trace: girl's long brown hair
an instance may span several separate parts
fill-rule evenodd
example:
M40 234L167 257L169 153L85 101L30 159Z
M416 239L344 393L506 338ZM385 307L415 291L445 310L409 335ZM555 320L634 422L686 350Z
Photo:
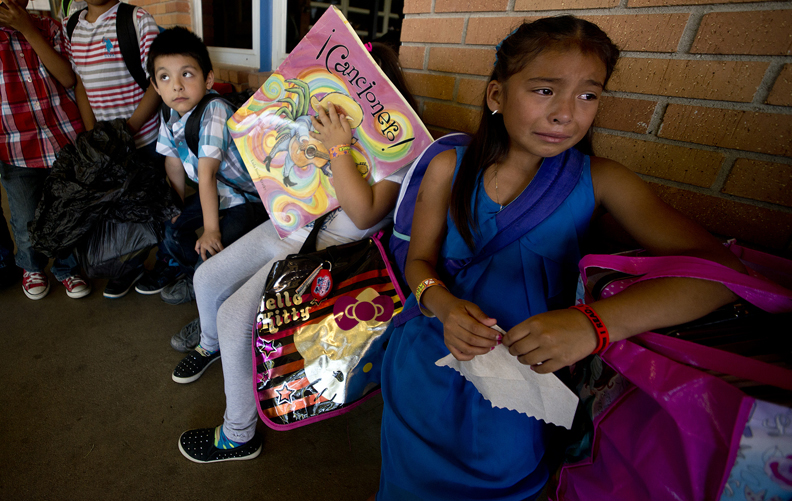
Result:
M520 72L526 65L544 51L550 49L579 49L585 54L593 54L602 60L607 69L605 85L610 77L619 55L619 50L602 30L595 24L569 15L539 19L531 23L523 23L498 46L496 63L489 80L504 83L513 75ZM510 140L501 115L489 113L485 94L480 123L462 159L452 190L450 201L450 214L461 236L471 250L475 250L475 236L478 232L477 214L473 211L472 195L479 178L487 167L504 159L509 151ZM592 155L590 131L575 147L586 154Z

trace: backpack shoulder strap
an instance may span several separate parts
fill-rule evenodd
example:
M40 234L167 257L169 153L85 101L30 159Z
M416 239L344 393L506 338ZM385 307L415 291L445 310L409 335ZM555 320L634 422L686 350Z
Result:
M185 139L190 150L197 158L200 135L200 128L204 112L209 103L214 100L220 99L227 102L220 94L207 93L196 106L191 113L185 125Z
M470 140L470 136L463 133L452 133L436 140L432 143L414 160L403 178L393 218L394 227L389 243L390 250L399 269L403 274L410 239L412 222L416 199L422 179L431 160L440 153L458 146L466 146Z
M447 274L454 276L462 270L487 258L520 238L541 223L559 207L574 189L588 160L584 155L573 147L555 157L546 158L541 167L523 194L501 211L496 217L498 233L471 258L460 260L445 259L440 264ZM396 328L422 313L416 304L415 306L399 314L394 320Z
M87 7L74 13L70 16L66 26L66 33L69 40L71 42L72 35L79 21L80 16L83 11L87 11Z
M584 284L588 281L588 268L597 268L617 271L640 277L631 284L652 279L668 277L685 277L720 282L734 293L754 305L770 313L782 313L792 311L792 292L782 286L755 274L749 275L743 274L725 266L705 259L689 256L652 256L636 257L613 255L599 255L589 254L581 259L579 266Z
M135 15L137 7L124 3L120 3L118 7L116 22L117 37L120 51L127 69L137 83L144 91L148 88L149 82L141 65L140 60L140 49L135 21Z
M471 258L463 260L446 260L444 264L446 271L452 275L469 266L482 261L525 235L551 215L566 199L574 189L588 160L588 158L573 147L556 156L545 159L537 173L523 194L497 214L496 219L498 233Z
M168 106L163 102L162 102L160 106L161 117L161 121L166 124L169 120L170 119L171 111L170 107Z

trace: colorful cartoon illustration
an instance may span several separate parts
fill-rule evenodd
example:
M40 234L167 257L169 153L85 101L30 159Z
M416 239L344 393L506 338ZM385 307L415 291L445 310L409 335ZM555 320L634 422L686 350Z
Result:
M719 501L789 501L792 497L792 409L761 400L755 400L742 435L733 465Z
M320 107L327 110L332 106L347 117L353 130L352 156L361 175L372 185L407 165L431 143L432 139L422 122L378 66L341 14L334 8L329 8L278 69L228 122L231 133L281 239L322 215L339 207L330 170L330 158L327 149L309 134L312 129L310 118Z
M310 91L309 85L298 79L290 79L285 82L295 85L286 90L296 98L286 97L276 101L284 104L274 113L287 121L277 129L278 135L275 143L265 160L264 166L269 172L272 159L281 153L285 153L283 173L283 184L290 187L297 185L289 177L295 167L303 169L311 167L320 168L323 174L329 177L332 176L329 166L330 155L322 143L309 135L312 128L311 120L308 110ZM315 113L321 108L326 110L331 106L335 106L338 111L349 117L351 129L357 128L362 121L362 110L358 104L347 95L337 92L332 92L327 94L320 100L313 96L310 103Z

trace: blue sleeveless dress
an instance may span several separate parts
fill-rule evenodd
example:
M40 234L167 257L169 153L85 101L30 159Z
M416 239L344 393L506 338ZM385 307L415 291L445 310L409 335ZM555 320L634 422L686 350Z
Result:
M449 354L443 340L443 325L435 318L419 316L393 330L383 363L382 390L384 405L381 434L382 466L378 500L530 500L539 494L548 478L548 469L543 460L546 423L513 411L492 407L470 382L452 368L435 366L435 362ZM460 272L447 285L453 294L476 304L506 331L534 314L572 305L580 255L579 240L586 234L595 203L588 156L579 155L583 171L573 191L554 213L528 233L496 254ZM478 215L482 241L486 242L496 234L495 219L500 207L487 196L480 179L472 198ZM441 258L464 259L472 255L449 216L448 232L441 250ZM457 148L457 172L465 148ZM413 295L405 303L405 311L416 304Z

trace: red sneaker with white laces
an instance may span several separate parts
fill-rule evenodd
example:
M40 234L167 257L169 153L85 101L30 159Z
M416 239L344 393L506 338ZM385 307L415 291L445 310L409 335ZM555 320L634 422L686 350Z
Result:
M75 299L87 296L91 291L91 285L84 279L80 275L76 274L61 281L65 288L68 296Z
M27 297L33 300L37 300L41 299L47 295L50 289L49 281L46 275L40 272L29 272L25 270L23 276L23 282L22 284L23 290Z

